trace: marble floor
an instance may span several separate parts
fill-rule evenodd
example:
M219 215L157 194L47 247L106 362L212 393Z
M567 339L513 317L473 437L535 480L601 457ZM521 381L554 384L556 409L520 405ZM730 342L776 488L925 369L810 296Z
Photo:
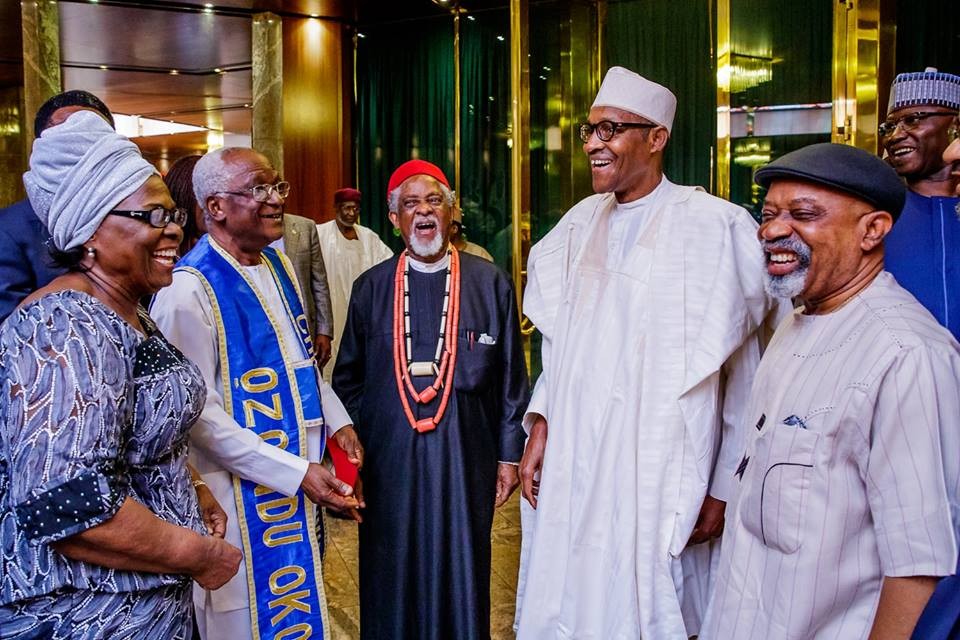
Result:
M324 562L324 579L331 629L331 640L351 640L359 637L358 570L357 529L355 524L350 521L326 518L328 548ZM495 513L492 529L491 621L492 640L512 640L514 636L512 628L515 608L516 583L519 564L520 535L519 490Z

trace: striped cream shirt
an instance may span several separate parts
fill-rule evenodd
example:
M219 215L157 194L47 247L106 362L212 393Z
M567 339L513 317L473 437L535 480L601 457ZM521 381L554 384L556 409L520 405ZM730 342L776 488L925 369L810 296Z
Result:
M737 472L741 486L729 505L718 578L701 637L705 640L750 639L866 639L876 613L882 576L939 576L953 573L957 559L958 469L960 458L960 354L955 339L885 271L861 293L837 311L823 315L794 314L780 325L758 369L747 414L750 427L746 448Z

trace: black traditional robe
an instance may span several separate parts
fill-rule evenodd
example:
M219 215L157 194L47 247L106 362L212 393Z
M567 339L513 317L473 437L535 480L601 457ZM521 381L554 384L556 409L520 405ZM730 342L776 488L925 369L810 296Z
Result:
M474 256L461 254L460 321L454 387L443 419L434 431L418 434L405 417L395 380L392 329L396 257L368 270L355 281L332 384L351 416L366 452L362 476L366 507L360 527L360 581L361 637L368 640L411 638L445 640L487 639L490 635L490 534L493 516L498 461L517 462L521 458L524 437L521 424L529 394L513 286L507 275L494 265ZM431 361L437 345L446 271L423 273L410 269L409 278L413 361ZM416 419L435 416L442 393L427 406L409 401ZM433 382L432 376L413 379L418 392Z

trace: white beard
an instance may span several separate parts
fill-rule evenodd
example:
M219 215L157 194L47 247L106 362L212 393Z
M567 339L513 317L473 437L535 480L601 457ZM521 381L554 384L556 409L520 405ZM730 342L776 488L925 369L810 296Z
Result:
M774 248L786 249L794 252L797 256L799 264L797 269L790 273L782 276L774 276L764 270L764 286L767 293L773 297L782 298L793 298L798 296L804 289L809 270L811 255L810 247L798 239L786 239L773 242L762 242L762 247L765 251Z
M415 257L425 258L435 256L440 253L443 246L443 239L441 235L438 231L432 240L428 241L423 241L416 237L413 231L408 237L408 249Z

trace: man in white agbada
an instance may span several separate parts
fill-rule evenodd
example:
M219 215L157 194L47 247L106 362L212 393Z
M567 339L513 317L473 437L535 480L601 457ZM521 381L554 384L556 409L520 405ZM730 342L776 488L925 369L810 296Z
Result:
M671 184L662 174L662 156L670 135L676 101L670 90L617 66L609 70L580 134L592 169L594 195L576 204L530 253L524 311L543 333L543 367L524 424L530 435L520 470L524 495L536 511L525 508L520 582L518 586L518 639L686 638L697 632L708 593L711 540L719 535L742 444L742 412L768 327L784 309L765 293L761 276L762 256L755 239L757 225L745 210L694 188ZM681 556L696 555L696 562L681 564Z
M359 275L371 267L393 256L393 252L372 230L359 224L361 194L357 189L343 188L334 192L335 219L317 226L328 282L333 312L334 333L330 365L324 368L323 377L329 384L343 332L353 283Z
M363 453L348 414L330 387L315 375L306 337L312 330L302 313L302 301L288 257L267 246L282 236L284 202L277 173L264 156L248 148L224 148L208 153L196 165L193 176L194 191L206 218L208 233L177 265L171 285L157 293L150 312L164 335L198 366L208 387L205 408L191 432L191 461L228 515L226 540L246 551L237 576L215 592L195 587L194 598L200 635L205 640L241 640L252 637L253 616L260 615L259 633L272 636L278 632L265 623L272 615L279 625L289 624L309 608L309 618L301 622L327 638L326 612L312 504L355 513L360 504L350 488L319 463L327 436L332 436L357 464ZM289 611L277 594L296 581L300 600ZM303 544L314 565L308 566L290 552ZM260 520L277 525L261 535L255 533ZM279 563L275 573L260 572L260 564ZM237 398L262 393L244 400L242 410L237 411ZM307 410L317 407L318 395L323 419ZM295 510L299 521L286 522ZM266 422L272 431L257 432ZM243 503L245 518L237 517ZM256 583L255 594L247 588Z
M804 305L778 327L758 369L745 417L750 426L737 474L739 481L729 506L715 590L700 637L704 640L767 640L771 638L925 640L940 636L913 628L940 577L955 572L960 527L960 354L956 340L884 267L884 240L904 205L905 187L894 171L871 153L845 145L822 143L793 151L757 171L756 182L768 188L759 231L769 291L781 297L797 297ZM956 619L948 604L940 615Z

